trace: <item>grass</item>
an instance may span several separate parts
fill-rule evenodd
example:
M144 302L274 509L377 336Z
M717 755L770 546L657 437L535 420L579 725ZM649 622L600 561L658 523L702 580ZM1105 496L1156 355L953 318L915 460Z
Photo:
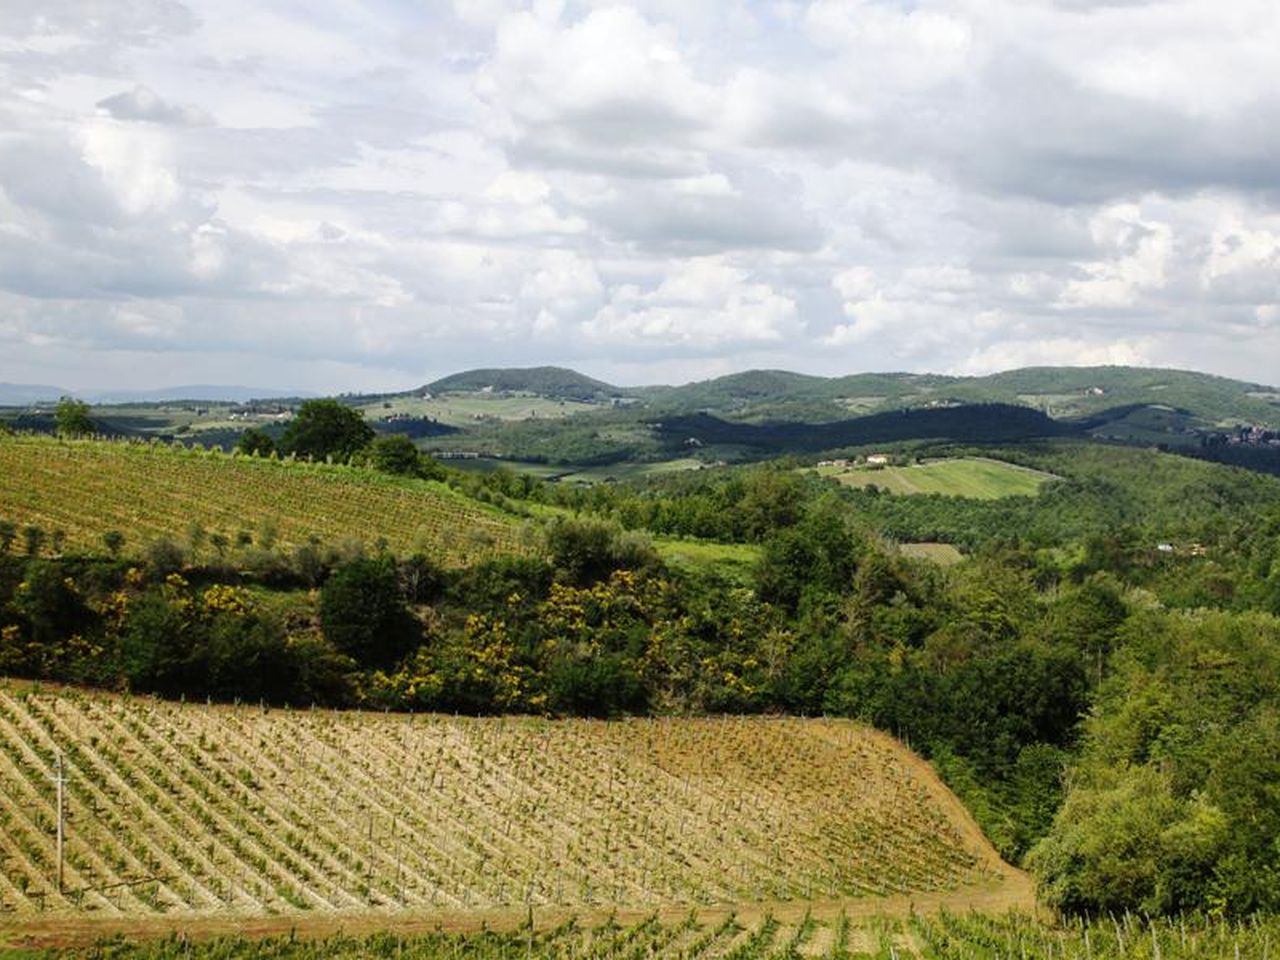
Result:
M18 437L0 440L0 516L22 526L39 526L48 538L61 531L65 549L101 549L102 532L115 528L126 536L126 552L136 552L155 539L166 536L185 543L194 525L208 534L219 532L232 541L243 530L258 544L299 545L314 537L328 543L384 537L393 551L428 550L445 563L462 563L496 552L523 551L521 527L511 518L437 483L392 477L362 469L229 456L215 451L111 441L61 441L43 437Z
M1044 484L1056 478L1050 474L996 460L981 458L957 458L931 461L909 466L818 468L821 475L835 477L840 483L858 487L873 486L897 495L936 494L977 499L997 499L1010 496L1035 496Z
M848 721L788 718L637 719L619 722L525 718L483 719L179 704L0 683L0 901L20 922L44 911L63 918L252 917L437 911L461 918L485 910L664 908L687 910L694 905L949 895L961 890L1018 892L1025 879L1002 863L927 765L889 737ZM54 789L47 772L56 751L65 754L68 774L67 880L60 892L52 880Z
M964 555L952 544L932 542L919 542L917 543L903 543L898 545L898 550L902 555L916 559L928 560L941 566L952 566L964 560Z
M693 458L680 458L679 459L651 462L625 462L606 466L588 467L552 474L558 480L563 483L592 483L640 479L675 472L701 469L706 466L703 461Z
M745 585L751 583L760 557L760 547L753 544L740 544L658 537L654 539L654 545L661 557L672 567L685 570L703 570L716 573L728 580Z

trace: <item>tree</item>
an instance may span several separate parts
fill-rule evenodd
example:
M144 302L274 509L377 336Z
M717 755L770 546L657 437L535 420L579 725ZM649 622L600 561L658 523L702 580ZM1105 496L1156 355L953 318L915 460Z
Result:
M358 559L340 568L325 582L320 594L320 618L324 635L340 653L350 656L362 665L385 667L393 664L420 642L421 628L404 603L398 574L394 560L385 556L369 559Z
M245 455L268 457L276 451L276 445L270 436L264 431L258 428L250 427L243 431L236 445L236 451Z
M63 437L76 437L90 435L96 432L95 422L89 417L89 404L70 397L63 397L59 402L55 411L56 433Z
M118 557L125 542L125 538L124 534L117 530L106 530L102 535L102 541L110 553L113 558Z
M331 457L342 462L348 461L353 455L367 446L374 439L374 432L358 411L332 399L305 400L281 437L280 446L283 451L302 457L321 460Z
M758 593L762 599L795 611L805 596L815 601L823 596L837 597L852 590L863 545L849 530L840 512L819 507L810 512L798 525L776 529L764 538L762 555L756 573Z
M582 584L604 579L614 570L623 569L635 570L658 567L660 561L650 542L644 536L624 532L615 524L595 519L571 519L562 517L555 520L545 531L546 544L551 560L568 582Z
M417 447L407 436L396 434L375 438L370 447L370 462L378 470L387 473L408 476L418 476L422 474L423 459Z

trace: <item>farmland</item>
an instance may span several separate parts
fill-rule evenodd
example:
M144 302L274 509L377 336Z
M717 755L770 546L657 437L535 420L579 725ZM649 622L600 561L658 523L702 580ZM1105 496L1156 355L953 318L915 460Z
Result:
M916 909L869 914L845 904L795 904L764 908L709 907L689 910L619 911L604 915L552 912L527 914L518 921L489 917L462 924L424 918L404 923L394 931L364 932L365 926L323 921L260 938L226 934L227 922L192 927L191 936L167 936L128 942L118 939L52 955L67 957L110 957L150 960L274 957L280 960L336 960L340 958L392 956L406 960L552 960L558 958L637 958L660 956L695 958L805 958L887 960L913 955L945 960L970 960L975 957L1080 960L1159 957L1171 960L1230 960L1268 956L1280 933L1275 919L1258 917L1243 924L1192 918L1156 920L1125 916L1049 923L1042 917L1015 910L997 915L941 908L927 902ZM28 942L68 945L85 944L86 928L73 926L60 932L26 938ZM15 949L6 957L50 957L50 953Z
M524 907L583 909L852 900L973 890L1026 894L1021 875L1004 865L928 767L892 739L850 722L774 718L648 719L614 722L489 719L206 706L8 686L0 688L0 903L10 916L157 917L304 915L372 911L440 911L457 914ZM64 886L56 887L55 753L65 756L67 825Z
M495 552L521 551L519 527L511 518L466 498L440 483L394 478L344 466L284 462L158 445L94 441L56 441L35 436L0 440L0 514L20 524L42 527L48 536L60 531L66 548L99 549L104 530L124 531L129 547L138 548L159 537L186 538L193 526L232 538L243 530L258 541L268 538L283 545L302 544L314 537L329 543L383 537L396 553L425 548L447 561L457 563Z
M873 486L895 494L933 494L979 499L997 499L1010 496L1035 496L1046 482L1055 479L1053 475L999 461L981 458L958 458L933 461L907 466L820 468L820 474L834 477L842 484L859 487Z

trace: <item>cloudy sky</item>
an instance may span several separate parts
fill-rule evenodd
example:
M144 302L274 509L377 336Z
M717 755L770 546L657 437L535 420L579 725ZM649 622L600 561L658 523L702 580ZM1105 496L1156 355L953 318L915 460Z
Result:
M974 373L1032 364L1136 363L1188 367L1273 383L1280 379L1280 12L1272 0L334 0L0 0L0 381L55 384L73 389L214 382L326 391L405 388L469 366L559 363L620 383L679 382L757 366L830 374L884 369Z

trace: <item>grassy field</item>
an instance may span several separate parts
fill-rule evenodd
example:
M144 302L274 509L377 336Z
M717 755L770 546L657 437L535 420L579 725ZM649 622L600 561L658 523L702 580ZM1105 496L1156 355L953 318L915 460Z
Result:
M0 438L0 518L42 528L48 538L61 531L67 548L101 549L101 533L112 528L126 534L126 552L139 550L148 542L164 535L185 542L194 523L207 533L219 532L233 541L240 530L249 533L259 544L270 538L283 545L298 545L315 536L330 544L348 540L371 542L383 536L394 551L427 550L444 562L459 563L495 552L524 550L521 527L507 516L460 495L443 484L396 478L347 467L274 461L156 445L98 441L61 441L40 437Z
M893 739L850 722L775 718L646 719L621 722L482 719L199 706L0 684L0 911L30 925L42 913L68 923L75 918L328 916L423 911L463 918L486 910L692 907L713 904L852 900L962 894L1024 896L1024 878L1000 861L959 804L925 764ZM67 828L64 883L56 886L54 756L65 756Z
M1052 475L1000 461L978 458L959 458L933 461L910 466L860 467L823 467L818 469L821 475L835 477L839 482L852 486L865 487L873 485L894 494L936 494L981 499L996 499L1009 496L1035 496L1046 482L1055 479Z
M637 479L669 473L700 469L706 465L701 461L693 458L679 458L681 459L651 462L626 462L605 466L589 467L553 474L561 483L595 483L613 480L621 481Z
M654 541L654 545L665 562L674 568L713 570L727 579L746 584L752 581L761 553L760 546L753 544L739 544L657 537Z

